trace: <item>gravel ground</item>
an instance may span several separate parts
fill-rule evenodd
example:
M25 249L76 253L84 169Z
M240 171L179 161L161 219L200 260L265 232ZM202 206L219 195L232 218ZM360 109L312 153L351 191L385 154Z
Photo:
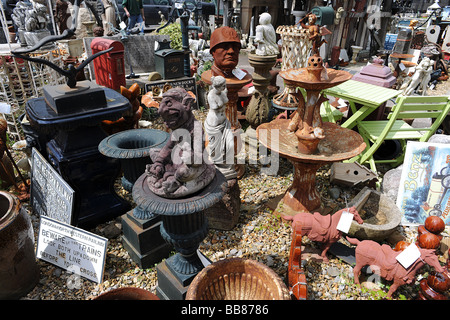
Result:
M261 174L259 165L247 165L246 175L239 181L241 192L241 213L238 224L232 231L212 230L200 245L200 249L212 262L231 257L240 257L259 261L270 267L285 281L291 240L291 228L289 223L282 221L274 215L268 205L269 201L283 194L291 183L292 177L292 164L281 158L278 176L268 176ZM155 293L157 280L155 267L141 270L131 259L121 242L121 222L119 218L100 225L89 231L109 238L103 283L98 284L77 276L46 262L38 260L40 271L40 280L36 287L26 296L21 299L29 300L90 300L102 293L115 288L130 286L143 288ZM383 280L375 285L370 281L360 288L354 285L351 266L329 254L330 262L325 264L313 258L303 261L307 280L309 300L378 300L384 298L389 288L390 283ZM332 185L329 181L329 167L322 167L317 174L317 186L324 204L332 208L334 212L346 206L342 197L344 193L350 201L364 186L353 188ZM417 298L419 280L430 271L428 267L424 267L414 284L401 287L393 296L393 300L413 300ZM399 226L396 232L397 239L402 238L413 241L417 234L417 228ZM28 202L23 202L31 216L36 238L40 220L30 209ZM444 82L429 94L445 94L449 92L448 83ZM120 187L117 182L117 192L132 203L131 195ZM303 237L303 244L313 250L318 250L318 245ZM150 125L154 128L162 128L159 119L154 119ZM196 115L200 121L204 118L206 112L199 111ZM329 192L331 188L339 189L340 197Z

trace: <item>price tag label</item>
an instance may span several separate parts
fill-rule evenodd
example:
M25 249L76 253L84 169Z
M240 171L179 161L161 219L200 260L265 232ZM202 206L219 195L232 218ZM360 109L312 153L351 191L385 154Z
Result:
M347 211L344 211L341 216L337 226L336 229L345 233L348 233L349 230L354 216L353 214Z
M232 72L234 76L240 80L242 80L246 75L246 73L242 70L237 68L232 71Z
M402 63L400 63L399 66L400 70L403 71L406 69L405 65Z
M420 252L416 245L412 243L398 255L396 257L397 261L406 269L410 267L416 260L420 258Z

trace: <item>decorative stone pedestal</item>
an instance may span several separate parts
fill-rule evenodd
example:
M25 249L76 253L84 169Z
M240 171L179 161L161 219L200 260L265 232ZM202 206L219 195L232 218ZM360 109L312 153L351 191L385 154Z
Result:
M270 103L268 97L267 87L270 83L271 77L270 71L275 64L277 56L276 55L266 56L262 56L254 54L249 54L248 59L250 64L255 70L252 76L255 89L255 91L246 110L246 119L254 130L261 124L268 121L267 120L270 107Z
M160 233L161 221L161 216L156 216L146 219L142 219L138 218L133 214L134 210L122 216L122 227L123 233L122 242L124 247L128 252L131 258L138 264L140 268L145 269L152 267L165 258L169 257L170 253L174 248L165 242Z
M45 29L42 30L33 31L29 31L31 32L25 31L23 32L23 36L27 46L32 47L35 45L44 38L51 35L50 31ZM49 43L39 49L44 50L51 48L55 45L53 43Z
M351 47L353 51L352 58L350 62L351 64L355 64L357 63L356 59L359 53L363 48L359 46L351 46Z
M204 211L208 219L209 228L213 229L222 230L231 230L235 227L238 222L240 213L240 188L237 179L231 179L227 181L227 185L224 197L217 203Z

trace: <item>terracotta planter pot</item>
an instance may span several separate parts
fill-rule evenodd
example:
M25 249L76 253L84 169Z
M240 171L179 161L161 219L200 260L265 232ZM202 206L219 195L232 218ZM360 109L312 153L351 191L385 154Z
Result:
M436 216L430 216L426 218L424 225L426 230L435 234L439 234L444 231L445 227L445 223L444 222L440 217Z
M194 278L187 292L186 300L291 300L290 295L286 286L275 272L268 267L254 260L234 258L217 261L207 266Z
M93 300L160 300L156 295L146 290L140 288L132 287L122 287L124 288L119 288L111 290L100 295Z
M39 279L39 269L37 265L34 249L34 234L30 219L27 213L22 207L17 197L4 191L0 191L0 300L5 299L17 299L25 295L34 288Z

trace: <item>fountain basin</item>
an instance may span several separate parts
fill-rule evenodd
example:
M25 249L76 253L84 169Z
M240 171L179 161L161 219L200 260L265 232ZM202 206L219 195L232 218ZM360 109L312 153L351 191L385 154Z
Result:
M384 240L397 228L401 221L402 216L401 212L393 201L382 193L372 189L365 187L358 194L349 204L349 208L354 205L365 222L360 225L353 220L348 235L351 237L355 237L361 240L367 240L380 241Z
M292 183L274 213L280 213L281 216L293 216L300 212L312 212L321 210L321 198L315 184L317 170L324 165L349 159L361 153L367 147L362 138L357 132L341 127L336 124L328 122L323 123L322 129L324 133L324 138L318 143L317 150L313 153L309 154L300 152L296 143L297 137L295 133L287 129L291 119L277 119L268 123L264 123L257 128L257 136L260 143L273 152L275 152L291 161L294 166L294 175Z
M233 258L218 261L211 264L204 268L193 280L188 289L186 296L186 300L291 300L290 295L286 286L276 273L271 269L263 264L256 261L248 259Z
M257 128L257 136L260 138L263 132L267 132L267 138L259 141L266 147L286 158L292 160L297 161L301 160L307 162L313 163L320 162L325 164L349 159L361 153L366 147L362 137L356 132L352 130L344 128L336 124L329 122L323 123L322 128L324 131L325 138L321 139L317 147L317 151L313 154L308 154L300 152L296 143L297 137L294 132L288 130L290 119L277 119L268 123L264 123Z
M333 87L338 85L352 78L352 74L346 71L342 70L337 70L329 68L322 68L326 71L328 79L317 77L311 77L307 69L308 68L300 68L296 69L291 69L279 72L280 77L282 77L285 82L285 85L295 87L300 87L308 91L309 90L319 91Z
M123 173L122 182L123 187L128 191L132 191L133 184L146 169L146 165L151 163L150 154L150 149L160 149L165 145L170 136L167 132L153 129L133 129L120 132L107 137L100 142L99 147L99 152L108 157L120 160Z

